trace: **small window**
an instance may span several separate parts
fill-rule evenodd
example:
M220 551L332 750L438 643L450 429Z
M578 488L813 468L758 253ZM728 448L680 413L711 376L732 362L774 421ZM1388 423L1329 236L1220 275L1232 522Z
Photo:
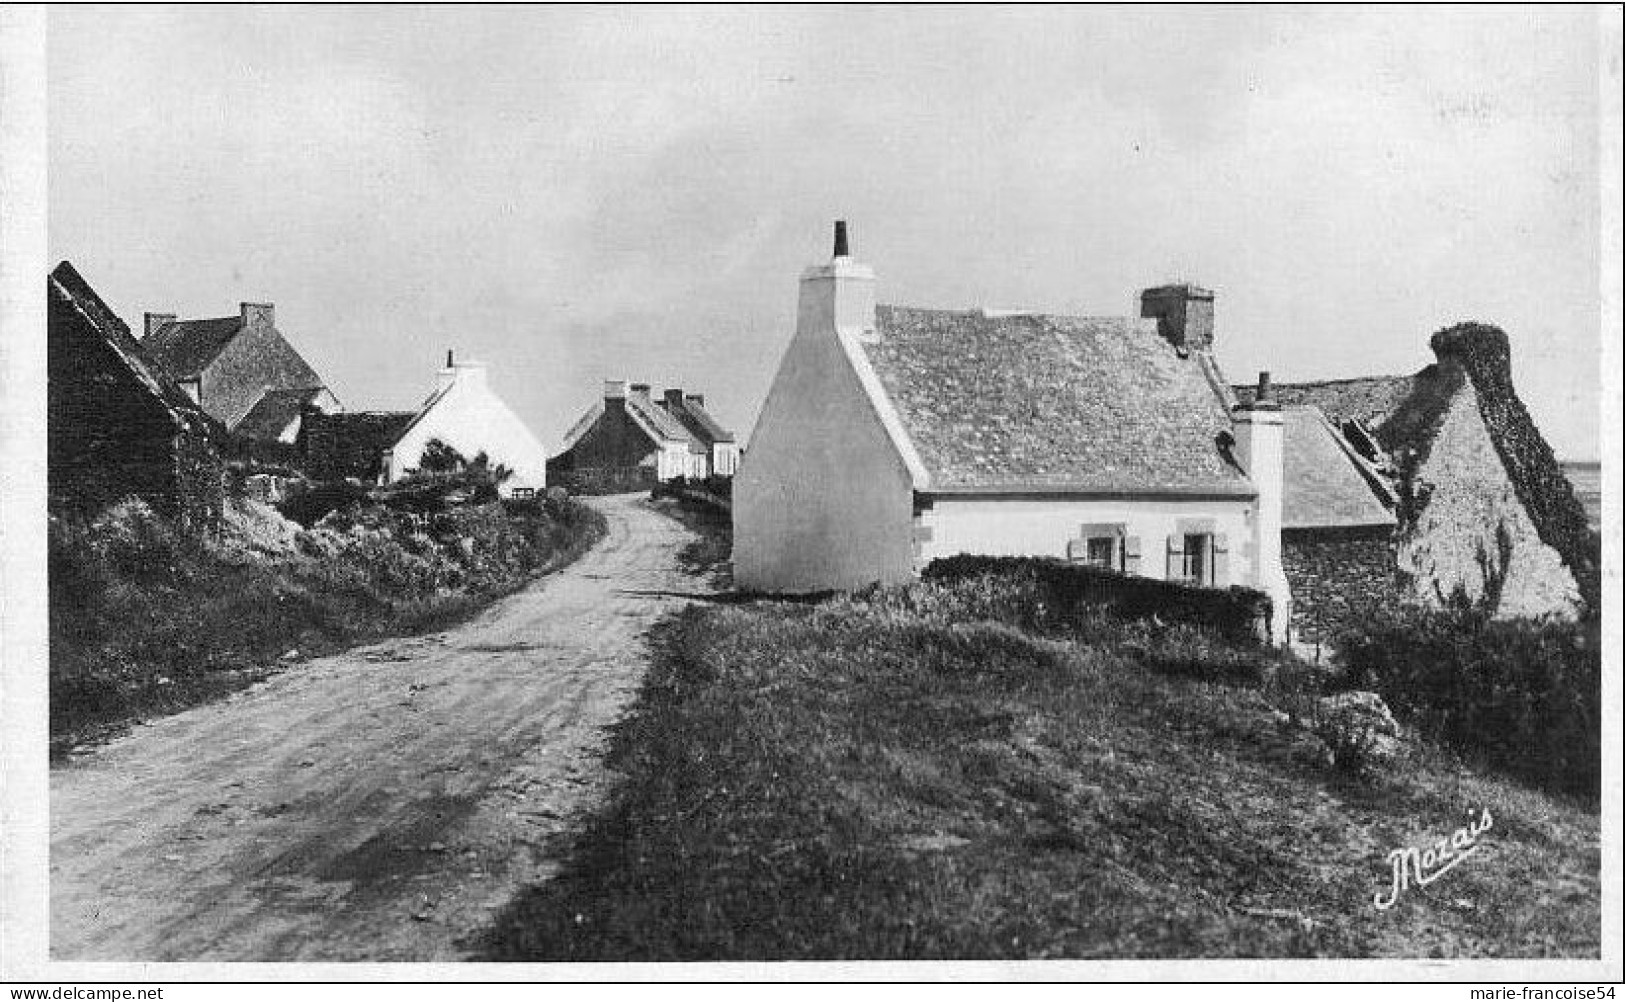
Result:
M1203 533L1189 533L1184 535L1182 551L1183 555L1182 578L1187 582L1200 585L1210 584L1212 580L1212 566L1211 553L1212 535Z
M1071 561L1114 571L1123 569L1122 527L1110 525L1087 525L1082 527L1078 537L1067 542L1067 557Z
M522 498L530 498L534 496L534 489L527 487L517 487L512 490L512 497L517 499Z

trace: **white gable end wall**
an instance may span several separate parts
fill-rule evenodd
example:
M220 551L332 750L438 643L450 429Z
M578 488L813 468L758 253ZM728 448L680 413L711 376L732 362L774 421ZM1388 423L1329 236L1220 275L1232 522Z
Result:
M828 266L812 269L803 276L797 330L785 354L738 469L733 488L734 580L742 589L775 592L809 592L908 581L914 574L913 507L914 477L870 397L853 358L862 355L854 340L873 327L873 274L840 258Z
M397 480L416 467L429 441L438 439L470 460L483 450L494 464L502 464L515 472L499 489L505 496L517 489L540 490L546 486L546 449L530 430L486 384L483 366L458 364L452 384L418 418L391 450L387 481Z

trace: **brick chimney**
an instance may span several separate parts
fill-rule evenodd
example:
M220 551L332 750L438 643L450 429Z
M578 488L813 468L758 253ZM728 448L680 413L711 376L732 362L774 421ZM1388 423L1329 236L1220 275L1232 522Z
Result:
M274 326L274 305L269 303L252 303L244 302L240 304L241 319L245 326L255 323L261 323L267 326Z
M143 338L149 338L161 327L176 320L178 315L163 313L149 313L144 313L144 329Z
M621 380L605 380L603 393L606 404L623 405L628 393L628 382L622 378Z
M630 393L634 395L641 395L647 397L651 389L651 385L644 383L632 383L629 387Z
M679 388L667 388L663 394L663 403L666 409L674 414L682 411L685 397L683 391Z
M1182 358L1194 351L1211 351L1214 333L1213 292L1190 284L1173 284L1144 290L1141 294L1141 317L1157 319L1159 335L1174 345Z
M797 326L798 334L824 331L845 333L861 341L873 342L877 337L875 330L875 278L872 268L853 262L850 253L846 223L842 220L835 223L833 255L828 264L810 266L802 273Z
M1248 583L1269 595L1273 604L1270 631L1272 644L1285 643L1290 619L1291 596L1282 561L1282 543L1284 488L1284 425L1280 404L1272 397L1269 372L1260 372L1254 401L1236 406L1232 414L1236 458L1257 490L1256 508L1252 519L1253 579Z
M703 394L687 394L685 400L697 407L703 408L705 404L705 398Z

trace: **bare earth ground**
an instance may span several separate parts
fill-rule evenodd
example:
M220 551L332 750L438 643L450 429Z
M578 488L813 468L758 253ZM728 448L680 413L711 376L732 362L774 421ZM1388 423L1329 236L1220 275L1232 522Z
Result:
M637 495L592 500L609 520L609 536L582 559L445 633L388 641L306 663L226 700L168 717L53 771L51 778L51 955L56 960L455 960L470 953L468 938L520 889L550 876L558 862L549 847L594 801L606 782L599 763L604 732L635 694L646 667L643 630L702 586L676 567L675 553L692 534Z

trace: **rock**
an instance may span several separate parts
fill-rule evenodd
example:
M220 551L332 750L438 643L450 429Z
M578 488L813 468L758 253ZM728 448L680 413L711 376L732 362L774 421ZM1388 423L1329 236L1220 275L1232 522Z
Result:
M1380 696L1369 691L1354 691L1325 697L1317 702L1313 732L1329 747L1336 766L1356 773L1379 770L1392 764L1404 753L1401 728Z

